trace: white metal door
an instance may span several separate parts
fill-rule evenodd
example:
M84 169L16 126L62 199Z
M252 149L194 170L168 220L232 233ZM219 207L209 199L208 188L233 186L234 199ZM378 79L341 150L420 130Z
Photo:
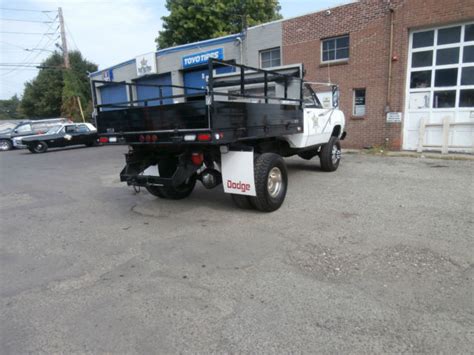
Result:
M439 150L443 140L442 129L443 118L449 118L450 122L457 123L449 129L449 151L456 151L467 152L472 151L474 140L474 23L461 24L415 31L410 34L410 47L408 61L405 119L404 126L403 149L413 150L418 149L420 120L424 119L428 123L439 123L441 126L430 126L425 129L424 144L430 148Z

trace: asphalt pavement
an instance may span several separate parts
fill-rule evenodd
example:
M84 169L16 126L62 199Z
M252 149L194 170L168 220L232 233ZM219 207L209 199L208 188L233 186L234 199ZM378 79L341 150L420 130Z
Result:
M176 353L181 352L308 353L472 353L474 339L473 268L474 162L372 156L356 154L345 155L338 172L322 173L317 160L288 159L289 187L284 206L272 214L237 209L221 189L207 190L199 184L189 199L177 201L160 200L144 191L138 193L118 181L126 147L97 147L52 150L44 154L32 154L25 150L0 153L0 316L0 354L15 354L31 352L60 353Z

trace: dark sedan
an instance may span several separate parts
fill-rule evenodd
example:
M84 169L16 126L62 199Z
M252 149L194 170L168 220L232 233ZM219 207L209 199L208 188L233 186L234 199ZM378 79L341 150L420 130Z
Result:
M97 129L92 124L86 123L81 123L79 124L65 124L52 128L45 134L26 137L21 139L21 144L26 145L30 152L35 153L44 153L50 148L65 147L75 145L81 145L92 146L98 143Z

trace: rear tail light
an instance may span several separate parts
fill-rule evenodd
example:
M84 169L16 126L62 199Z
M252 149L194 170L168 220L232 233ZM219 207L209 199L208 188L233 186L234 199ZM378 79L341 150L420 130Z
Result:
M152 142L156 142L158 139L157 135L152 135L151 140Z
M100 137L99 140L100 143L107 143L109 142L109 138L107 137Z
M197 135L197 140L200 141L209 141L213 138L212 137L210 133L202 133Z
M201 166L204 160L203 153L192 153L191 159L193 164L196 166Z
M151 140L151 136L150 135L146 135L145 138L146 142L150 142Z
M142 142L146 141L145 140L145 136L144 135L140 135L139 137L139 141Z

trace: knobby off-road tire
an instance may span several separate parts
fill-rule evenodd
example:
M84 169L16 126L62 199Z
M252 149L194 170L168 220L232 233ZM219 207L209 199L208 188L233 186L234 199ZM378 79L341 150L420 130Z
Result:
M253 208L253 206L250 200L250 197L245 195L231 194L231 197L233 201L239 208L244 209L249 209Z
M186 198L191 194L194 189L196 182L197 178L195 174L188 178L185 182L179 186L175 187L169 186L147 186L146 188L151 194L160 198L177 200ZM177 168L177 160L170 158L172 159L164 159L159 161L158 163L160 175L167 177L171 177L175 172Z
M286 195L288 183L288 179L286 165L282 157L273 153L265 153L255 158L254 171L254 175L256 192L256 196L252 196L250 200L253 206L257 209L264 212L271 212L277 210L282 204Z
M321 169L324 171L331 172L337 170L341 159L341 147L340 142L338 137L332 136L328 143L322 146L320 153L320 159Z
M35 153L43 153L47 151L48 147L47 143L43 141L41 141L39 142L34 144L33 149Z
M181 185L177 187L173 187L169 186L168 187L162 186L147 186L146 189L153 195L161 198L177 200L186 198L191 194L194 189L196 182L196 177L192 176L186 182Z
M157 197L162 198L166 198L166 197L162 191L163 187L157 186L146 186L147 191L151 194Z

